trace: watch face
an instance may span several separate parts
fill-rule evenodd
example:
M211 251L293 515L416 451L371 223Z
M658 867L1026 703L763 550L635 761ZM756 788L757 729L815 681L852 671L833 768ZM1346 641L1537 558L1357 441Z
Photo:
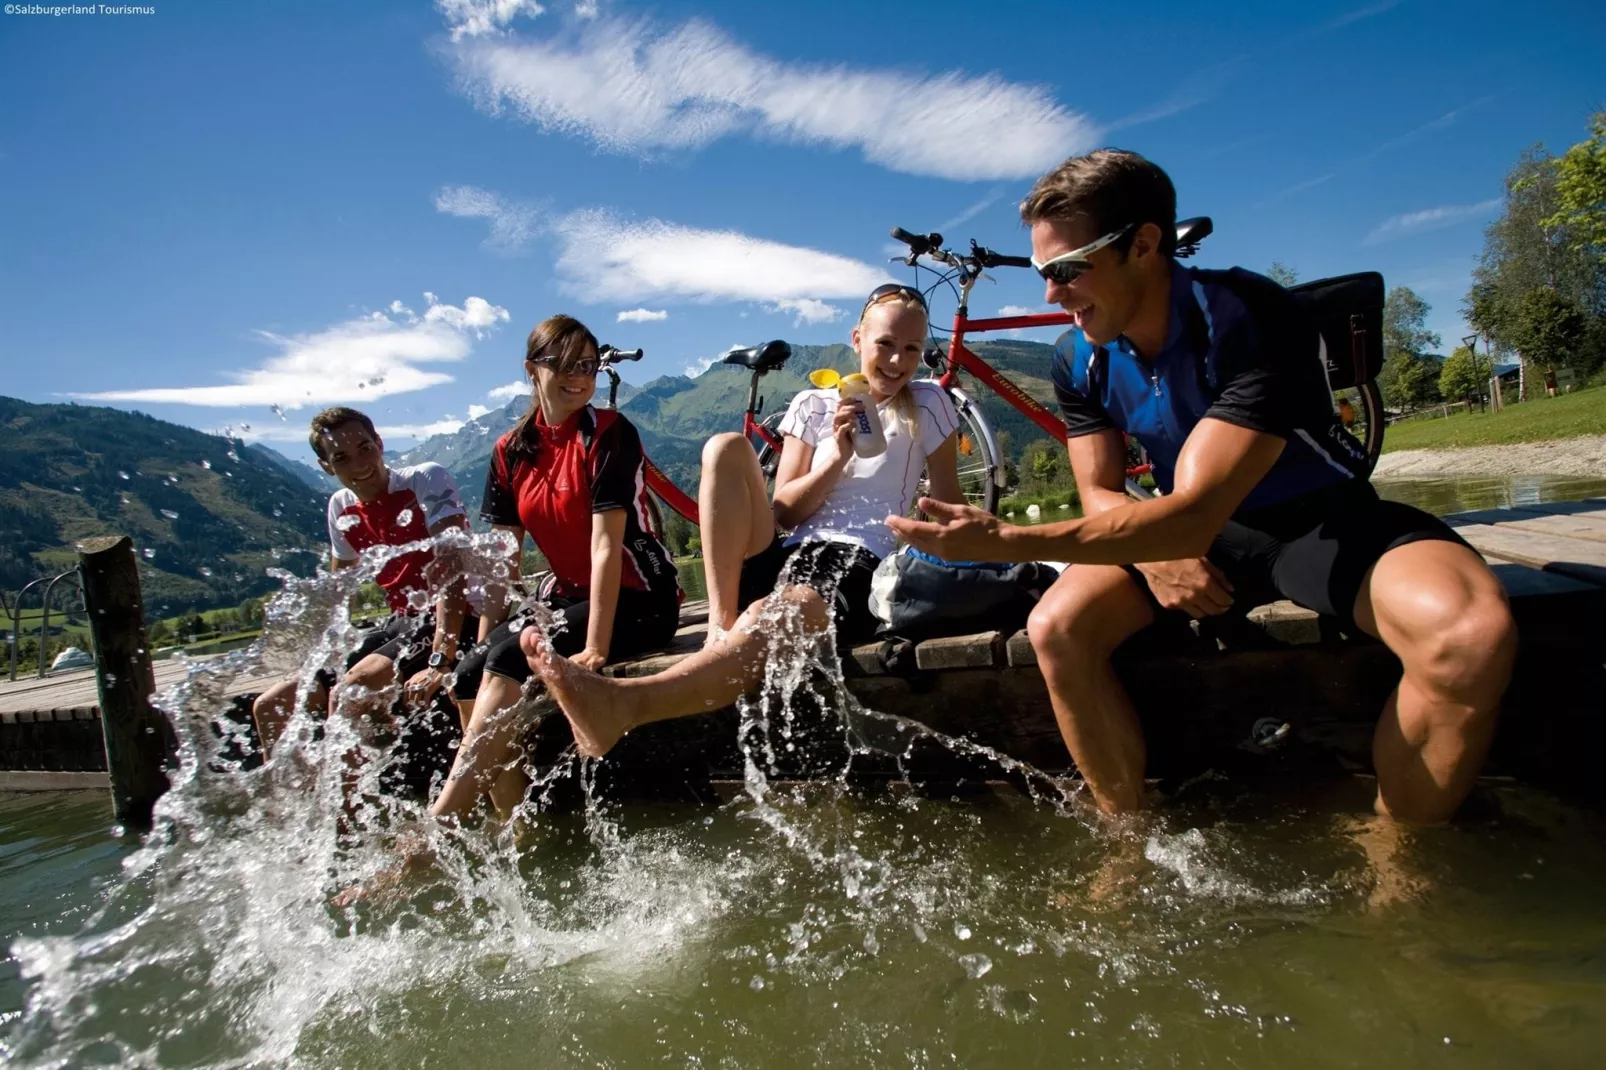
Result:
M447 660L445 654L440 652L433 652L428 659L427 666L432 669L441 668L447 664Z

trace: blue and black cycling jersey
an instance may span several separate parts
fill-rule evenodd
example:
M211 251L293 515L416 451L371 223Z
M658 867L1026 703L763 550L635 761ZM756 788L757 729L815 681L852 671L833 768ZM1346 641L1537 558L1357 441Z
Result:
M1339 423L1326 377L1317 329L1293 296L1269 279L1238 268L1221 271L1192 269L1172 263L1170 328L1163 349L1151 359L1141 358L1124 337L1104 346L1094 346L1075 328L1060 337L1052 366L1053 381L1071 438L1114 428L1136 439L1149 454L1157 487L1169 494L1180 449L1200 419L1209 417L1283 438L1287 444L1276 463L1240 506L1244 513L1283 503L1346 481L1366 479L1365 448Z

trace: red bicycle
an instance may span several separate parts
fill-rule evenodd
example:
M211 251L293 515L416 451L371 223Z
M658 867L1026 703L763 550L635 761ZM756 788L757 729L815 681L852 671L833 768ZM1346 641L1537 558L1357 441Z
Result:
M1065 421L964 345L966 335L991 331L1073 325L1072 315L1062 312L970 320L967 309L971 290L987 269L1001 267L1032 267L1029 257L998 254L972 241L968 256L944 248L941 233L919 235L894 227L890 235L910 248L908 256L893 258L918 269L921 256L944 266L936 282L924 291L928 296L944 284L957 288L958 303L946 352L936 347L928 349L924 359L952 400L963 424L959 440L961 482L971 503L993 513L1007 478L996 438L983 411L960 387L960 372L969 372L1056 440L1067 441ZM1334 410L1365 446L1370 464L1374 464L1381 450L1384 421L1382 399L1374 382L1334 391ZM1178 222L1176 257L1191 257L1214 228L1209 217L1197 217ZM1151 470L1134 443L1129 442L1131 463L1126 470L1128 492L1140 497L1150 495L1136 481ZM1322 279L1295 289L1319 286Z
M767 374L781 369L793 354L790 345L783 340L772 340L759 346L731 350L721 359L721 363L748 369L751 373L748 401L742 420L742 432L758 451L761 468L767 478L772 478L779 461L783 440L777 429L785 412L772 413L768 418L760 419L764 402L759 392L760 380ZM680 489L650 458L644 457L645 481L654 498L694 524L700 522L697 499ZM641 360L643 349L623 350L604 344L597 354L601 369L609 379L608 408L617 408L617 395L621 380L615 364ZM662 538L664 527L654 499L649 499L653 513L650 519L657 535Z

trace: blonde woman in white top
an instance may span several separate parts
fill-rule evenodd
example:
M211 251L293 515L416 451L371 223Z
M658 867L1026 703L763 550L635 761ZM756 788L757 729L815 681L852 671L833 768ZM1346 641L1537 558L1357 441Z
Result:
M928 334L927 305L917 290L889 284L872 292L850 337L887 436L887 451L873 458L856 457L852 438L863 400L839 398L835 390L805 390L795 397L780 428L785 437L771 502L752 446L739 434L718 435L705 446L700 491L701 535L710 600L710 641L704 650L655 677L607 680L545 650L534 631L526 632L525 651L570 720L581 753L605 754L625 732L642 724L724 707L761 682L776 627L795 632L787 642L812 642L831 628L840 647L868 638L877 623L867 608L871 575L880 559L895 549L896 541L884 518L911 510L923 472L929 478L929 496L958 505L964 501L957 472L956 414L944 391L930 382L915 382Z

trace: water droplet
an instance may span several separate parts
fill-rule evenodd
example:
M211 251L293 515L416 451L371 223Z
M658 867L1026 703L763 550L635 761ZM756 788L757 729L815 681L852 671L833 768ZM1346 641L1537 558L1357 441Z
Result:
M208 567L202 565L198 570L203 577L211 578L213 574L212 570Z
M118 474L120 478L126 481L131 478L126 471L119 470Z
M232 472L226 470L224 473L227 478L232 478Z
M282 517L282 510L276 508L272 511L272 515L276 518Z
M154 558L156 552L154 548L144 548L141 552L144 558L148 560Z
M750 981L749 986L753 991L760 991L764 989L766 984L762 976L754 975Z
M978 979L988 973L992 967L992 963L989 957L981 953L966 954L959 957L958 961L965 971L968 977L972 979Z
M962 923L957 923L954 928L954 933L957 939L964 941L970 939L972 935L971 931L967 926Z
M80 493L82 492L82 488L78 486L73 486L71 489L75 492Z
M287 418L281 406L277 404L270 404L269 408L274 413L284 422Z
M176 520L179 518L179 514L175 511L165 508L160 510L162 516L171 520Z
M118 678L115 673L108 672L104 674L104 681L107 687L111 687L116 685Z
M397 525L402 528L407 528L412 524L414 517L414 511L409 508L401 511L397 516Z
M212 467L211 461L203 459L201 462L202 467L207 470L210 470Z
M226 452L226 456L231 460L238 462L240 458L238 454L235 450L231 449Z

